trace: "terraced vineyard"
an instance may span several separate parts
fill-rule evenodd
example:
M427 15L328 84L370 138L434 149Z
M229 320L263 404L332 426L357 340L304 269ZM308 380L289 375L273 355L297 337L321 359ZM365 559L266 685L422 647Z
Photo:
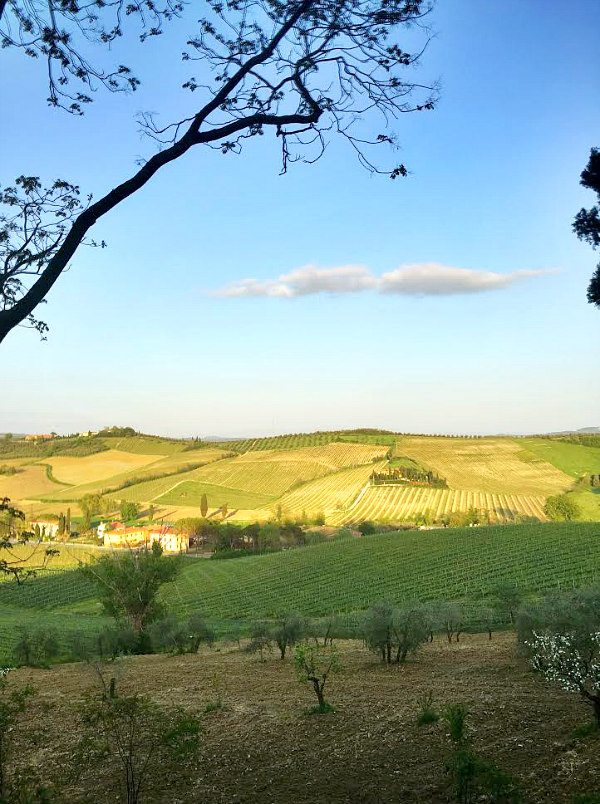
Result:
M472 508L489 512L491 521L501 523L514 521L517 515L530 516L542 520L546 518L543 509L545 498L528 495L512 494L495 494L483 492L440 489L412 486L370 486L356 504L345 511L333 514L328 521L335 525L347 524L370 520L377 522L396 522L411 521L417 515L427 512L434 521L455 512L465 512Z
M339 512L347 509L367 485L372 472L386 463L378 463L337 472L304 484L298 488L282 496L278 503L282 507L283 517L298 518L304 513L320 513L324 514L328 522L335 523Z

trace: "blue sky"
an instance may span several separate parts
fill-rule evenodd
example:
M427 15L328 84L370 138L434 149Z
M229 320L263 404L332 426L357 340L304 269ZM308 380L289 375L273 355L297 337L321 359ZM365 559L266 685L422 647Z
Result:
M3 390L0 400L0 431L71 431L118 423L165 434L249 435L361 426L436 433L538 432L600 424L600 373L598 367L600 312L585 302L585 289L598 258L569 229L574 214L594 197L577 184L591 147L600 145L600 57L597 46L600 6L595 0L577 0L566 9L558 0L449 0L438 4L430 20L436 32L417 77L441 80L442 94L437 111L401 117L398 130L408 177L394 182L363 171L344 142L333 142L319 164L293 166L286 176L279 176L278 146L271 134L250 142L240 157L197 148L161 172L151 184L100 222L93 234L110 245L106 250L81 249L50 295L42 315L52 328L46 343L26 329L13 333L2 346ZM176 58L193 26L179 22L160 38L115 59L130 62L143 77L143 87L132 96L99 96L84 118L78 120L45 108L46 89L38 66L9 51L2 52L0 181L5 185L22 173L69 179L97 197L135 170L135 157L152 153L152 143L141 138L132 116L142 110L158 111L165 122L192 100L177 88L187 74ZM374 286L357 293L299 295L293 298L216 296L213 292L250 278L267 284L303 266L364 266L375 279L404 265L431 264L488 272L547 271L486 292L437 296L382 294Z

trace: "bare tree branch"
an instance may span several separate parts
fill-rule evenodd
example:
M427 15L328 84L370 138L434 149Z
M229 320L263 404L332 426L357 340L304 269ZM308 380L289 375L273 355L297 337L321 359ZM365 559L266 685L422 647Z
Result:
M129 178L94 203L81 204L78 188L62 181L43 191L38 179L22 178L0 198L18 215L0 217L0 299L0 341L16 326L25 321L40 328L33 315L81 244L100 245L86 238L97 221L143 187L162 168L198 144L220 149L224 153L239 153L248 140L272 130L281 143L282 173L294 162L314 163L325 153L329 136L342 135L367 170L394 177L407 175L404 164L382 167L367 151L385 146L395 149L397 140L390 124L404 113L433 109L438 87L404 80L403 73L414 68L424 49L421 43L414 55L401 48L396 39L399 32L413 27L429 41L423 19L430 7L422 0L244 0L206 0L213 16L200 20L200 34L189 40L184 62L200 62L206 75L212 74L212 87L191 77L183 88L208 95L203 105L181 120L159 127L151 115L141 116L142 129L162 147ZM373 128L379 118L384 132L373 136Z

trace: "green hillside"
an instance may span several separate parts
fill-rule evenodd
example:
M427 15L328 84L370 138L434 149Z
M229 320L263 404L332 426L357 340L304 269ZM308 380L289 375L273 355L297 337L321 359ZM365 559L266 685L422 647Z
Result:
M538 458L548 462L567 474L576 477L591 473L600 473L600 447L589 446L553 439L533 438L519 439L519 443Z
M397 532L333 541L279 553L228 560L185 559L181 578L164 588L163 595L168 608L180 615L201 610L227 630L227 621L249 620L295 610L314 617L332 612L351 613L365 609L375 600L386 597L398 602L409 600L460 600L470 605L492 595L499 584L511 581L529 595L595 583L600 580L600 524L565 523ZM30 622L64 631L99 628L105 621L94 598L94 588L77 570L49 571L19 587L10 582L0 583L0 657L9 655L16 625Z

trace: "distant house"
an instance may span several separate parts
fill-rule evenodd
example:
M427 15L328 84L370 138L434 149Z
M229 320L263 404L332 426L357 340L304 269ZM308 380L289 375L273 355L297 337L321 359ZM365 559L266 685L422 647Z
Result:
M25 441L33 442L38 441L44 441L51 440L55 438L55 434L29 434L25 436Z
M91 431L87 430L89 431L79 432L78 435L80 437L90 437L98 435L99 431Z
M43 539L55 539L58 535L59 527L59 523L58 519L39 519L29 522L29 529L33 531L36 537L38 536Z
M98 537L103 539L104 546L115 548L138 548L144 546L150 547L157 541L166 553L176 553L187 552L189 548L189 536L173 527L169 526L125 526L120 523L112 523L108 525L102 524L97 528Z

